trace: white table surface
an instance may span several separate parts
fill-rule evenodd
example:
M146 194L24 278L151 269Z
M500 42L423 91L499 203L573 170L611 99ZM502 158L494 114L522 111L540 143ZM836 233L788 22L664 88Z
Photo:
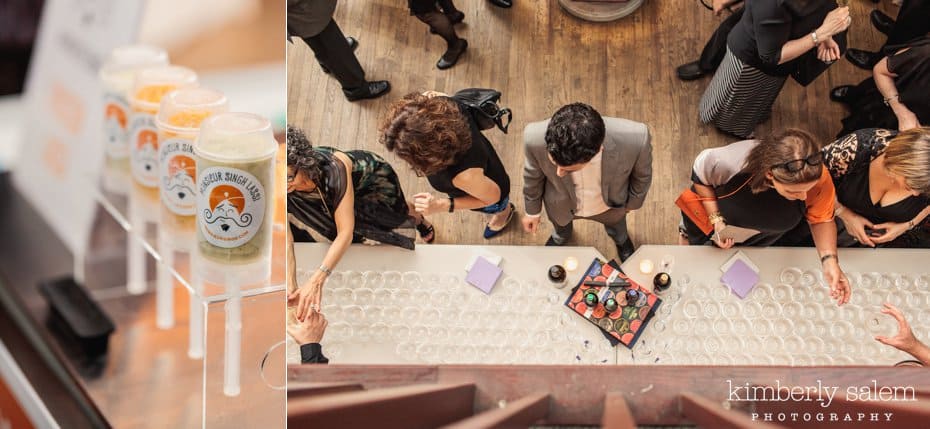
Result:
M338 265L337 273L324 286L323 311L330 323L323 341L324 353L334 361L345 363L539 363L565 364L576 363L604 364L616 362L616 354L596 326L580 318L564 305L571 287L580 280L582 272L594 258L604 258L594 248L586 247L472 246L454 245L423 245L412 251L386 246L353 245ZM503 272L491 294L487 295L464 282L466 265L476 252L489 251L504 257L501 266ZM340 295L345 276L365 277L364 272L392 272L404 278L404 273L417 272L426 282L439 283L439 287L417 288L406 283L389 281L379 287L353 286L357 301ZM326 244L296 243L295 248L299 281L304 281L319 263L328 248ZM379 301L368 298L380 288L396 291L402 289L409 291L387 306L375 305L358 320L349 316L350 311L360 312L353 306ZM554 288L547 277L548 266L563 263L571 255L580 261L579 268L570 273L565 288ZM418 322L412 322L406 312L411 308L424 310ZM299 356L292 341L289 345L289 361L295 362ZM417 307L416 302L431 302L436 306L431 311L425 303Z
M681 293L681 300L662 310L647 328L633 352L651 342L656 363L705 364L778 364L802 366L818 364L853 365L869 364L888 365L910 358L907 354L877 342L866 324L874 319L894 332L897 326L892 317L877 313L882 302L891 300L900 308L910 322L918 338L924 341L930 340L930 267L930 253L926 250L896 249L839 249L840 265L851 281L852 295L850 302L840 308L829 296L828 288L822 280L819 260L814 248L745 248L724 250L709 246L668 246L644 245L621 267L634 281L651 285L654 272L648 275L640 273L640 261L649 258L657 268L663 259L673 260L670 270L674 289ZM722 274L720 268L737 250L742 251L760 270L760 282L744 300L733 294L719 281ZM781 276L783 271L792 267L811 276L793 283ZM735 324L749 327L750 331L743 334L734 333ZM792 318L793 313L811 312L812 318ZM677 335L689 331L709 332L705 335ZM690 277L690 285L681 288L680 281ZM656 322L665 322L666 329L660 333ZM754 316L759 311L772 314ZM888 282L873 281L884 277Z
M818 257L814 248L747 248L724 250L708 246L643 246L621 267L635 281L651 289L652 278L666 259L673 283L663 305L631 351L622 345L612 349L597 328L562 305L591 259L603 257L592 247L421 245L414 252L386 246L353 245L339 264L337 273L324 288L323 312L329 318L329 328L323 341L324 353L334 361L344 363L416 363L667 364L890 365L910 356L875 341L867 323L873 318L892 330L895 325L890 317L876 314L881 302L893 299L907 316L919 340L930 339L930 252L923 250L885 249L840 249L840 264L852 281L852 302L838 308L821 280ZM744 299L740 299L720 283L720 266L739 249L760 269L760 284ZM504 273L490 297L464 283L464 266L476 253L486 250L501 255ZM305 281L328 249L328 244L299 243L295 245L299 281ZM553 288L545 275L549 266L562 263L568 255L579 259L579 268L570 274L566 288ZM370 289L364 278L376 271L401 280L380 281ZM402 280L414 273L438 287L418 287ZM435 311L407 313L418 302L436 302ZM375 293L390 294L402 289L407 290L377 306ZM642 259L651 259L656 269L645 275L638 270ZM295 343L289 342L288 362L300 361ZM781 274L789 267L802 274L795 283ZM796 313L809 313L807 317L788 317Z

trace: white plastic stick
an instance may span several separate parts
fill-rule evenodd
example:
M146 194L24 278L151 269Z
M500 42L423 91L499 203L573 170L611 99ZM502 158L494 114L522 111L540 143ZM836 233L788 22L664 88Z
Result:
M173 303L174 297L174 284L172 276L169 269L174 263L174 253L171 249L167 247L165 240L160 240L159 248L162 252L162 261L157 265L156 278L156 311L157 315L156 320L156 324L158 328L165 330L173 328L175 324Z
M225 396L238 396L240 392L240 375L241 331L242 326L241 315L241 290L235 275L229 272L226 276L226 289L229 297L226 303L225 340L224 392Z
M137 234L129 234L127 242L128 251L127 284L127 289L130 294L139 295L145 292L146 287L145 250L142 244L140 234L144 232L145 224L138 203L131 201L135 198L130 198L130 202L128 212L130 224L137 230Z
M86 270L86 263L85 256L86 256L84 251L74 252L73 263L74 263L73 272L73 277L76 283L81 284L85 284Z
M191 284L195 293L190 293L189 310L190 310L189 325L189 345L188 356L192 359L201 359L204 355L204 345L205 341L204 328L205 324L203 302L201 298L204 289L202 276L196 268L191 270Z

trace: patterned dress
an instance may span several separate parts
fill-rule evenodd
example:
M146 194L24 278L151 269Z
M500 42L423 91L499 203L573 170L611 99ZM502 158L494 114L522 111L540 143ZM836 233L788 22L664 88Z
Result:
M375 242L389 244L413 250L415 236L413 220L408 213L408 206L397 176L390 164L375 153L359 150L341 152L351 160L351 181L354 191L355 228L353 242ZM300 229L307 231L313 230L333 241L337 234L334 218L334 214L344 197L348 184L343 163L332 155L337 149L326 147L315 147L316 151L322 154L325 161L321 166L322 178L314 192L293 192L288 194L288 213L291 224Z

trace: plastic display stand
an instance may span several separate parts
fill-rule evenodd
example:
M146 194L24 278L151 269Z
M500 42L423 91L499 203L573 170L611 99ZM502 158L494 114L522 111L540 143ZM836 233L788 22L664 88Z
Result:
M115 311L118 334L121 320L134 324L124 333L132 344L118 343L119 351L133 355L131 365L147 365L155 369L166 358L172 362L172 380L164 380L164 389L177 399L159 396L161 380L145 394L175 406L180 398L186 398L177 413L160 416L166 425L177 427L225 428L230 427L283 427L286 396L284 390L284 294L285 258L283 216L279 213L274 214L272 258L248 266L217 263L203 257L198 250L194 218L177 217L163 206L155 190L136 185L119 162L108 162L99 185L92 186L97 201L127 232L127 283L126 287L94 291L98 296L152 302L155 311L144 313ZM92 381L91 391L125 391L132 395L133 377L121 375ZM101 399L103 414L133 415L125 409ZM283 199L275 199L277 213L283 210ZM275 185L282 190L283 182ZM140 395L138 402L146 402Z

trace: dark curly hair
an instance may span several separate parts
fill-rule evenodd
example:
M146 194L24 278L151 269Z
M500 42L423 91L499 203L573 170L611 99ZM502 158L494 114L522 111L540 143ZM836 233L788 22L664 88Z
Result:
M380 143L407 163L420 174L430 176L452 166L472 145L470 125L456 103L448 97L430 97L417 93L411 93L391 105L379 128L381 134Z
M592 159L601 149L605 136L605 126L601 115L589 105L581 103L572 103L562 107L554 114L549 123L545 134L545 138L547 150L557 165L564 167L586 163Z
M818 180L822 174L823 166L822 162L816 165L805 164L800 170L793 172L783 168L774 167L794 160L805 159L820 152L820 146L811 134L799 129L790 128L783 131L773 133L761 139L760 143L751 150L747 158L745 166L742 171L752 175L749 185L753 193L760 193L770 188L772 184L771 180L767 178L765 173L771 172L776 181L786 184L803 184Z
M318 185L323 174L322 169L323 164L327 162L325 158L318 152L313 147L310 141L302 130L289 124L287 127L287 163L288 167L293 167L302 172L314 183Z

